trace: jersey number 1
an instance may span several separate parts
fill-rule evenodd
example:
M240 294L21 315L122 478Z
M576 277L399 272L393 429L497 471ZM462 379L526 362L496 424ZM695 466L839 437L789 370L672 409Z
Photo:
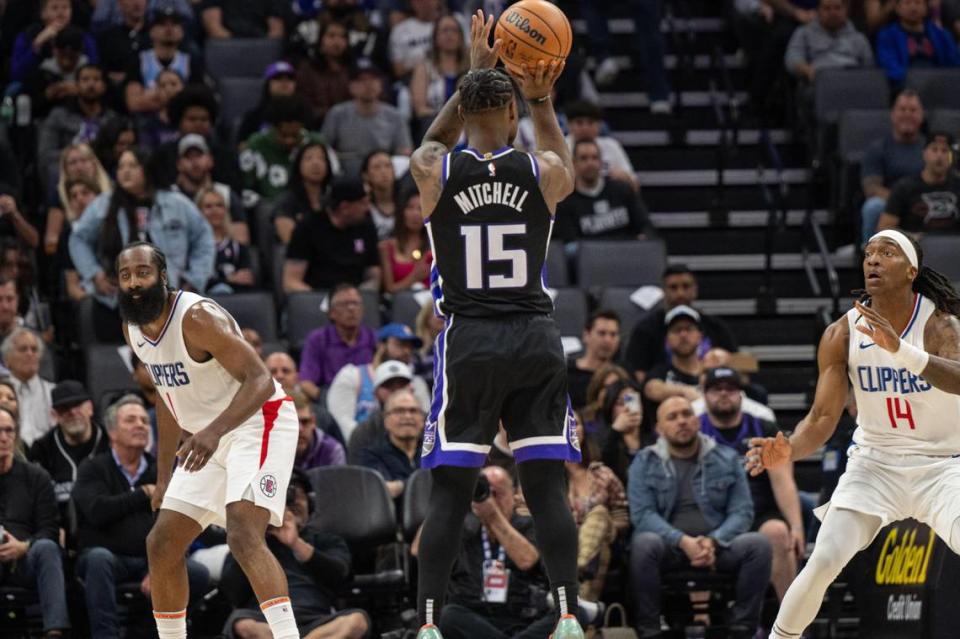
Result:
M489 289L522 288L527 285L527 253L521 249L508 249L504 247L504 241L507 236L526 234L526 224L507 224L505 225L461 225L461 234L465 242L466 285L468 289ZM510 262L510 275L494 274L484 278L485 263L496 261ZM485 255L483 233L486 228L486 253Z
M910 430L915 430L915 423L912 414L912 410L909 401L905 399L888 397L886 400L886 405L890 422L892 428L897 429L899 420L906 420Z

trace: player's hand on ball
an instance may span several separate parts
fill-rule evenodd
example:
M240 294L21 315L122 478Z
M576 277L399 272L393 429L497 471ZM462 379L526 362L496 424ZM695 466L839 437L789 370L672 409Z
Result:
M475 14L471 16L471 32L470 53L471 69L487 69L492 68L496 65L500 50L503 44L502 39L497 39L491 47L489 43L489 37L494 25L494 19L492 15L485 18L482 10L477 10Z
M188 472L195 472L203 468L218 448L220 436L208 429L203 429L186 439L177 452L178 465Z
M888 320L881 315L874 309L857 301L854 306L867 322L867 327L860 323L856 325L857 330L869 338L882 349L892 352L899 350L900 342L899 336Z
M521 71L519 76L515 76L525 99L530 100L538 100L550 95L553 87L565 68L565 60L553 60L548 63L540 59L535 67L531 68L524 64L520 66Z
M751 476L757 476L767 469L774 468L787 462L791 459L792 447L789 441L781 432L774 438L750 438L749 443L751 448L747 451L745 459L745 467Z

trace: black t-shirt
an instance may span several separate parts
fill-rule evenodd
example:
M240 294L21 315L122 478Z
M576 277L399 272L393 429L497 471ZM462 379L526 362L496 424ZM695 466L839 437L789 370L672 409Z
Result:
M208 0L200 7L200 13L211 8L220 8L222 12L222 25L236 38L262 38L267 36L268 30L268 17L282 17L281 4L276 0Z
M296 226L287 249L286 259L307 261L308 265L304 280L312 289L329 289L337 284L347 282L358 286L364 279L366 268L380 265L377 233L374 224L368 218L360 225L339 229L334 227L326 213L307 216Z
M556 214L556 237L567 243L579 239L603 238L608 239L632 239L643 233L646 222L646 217L637 196L628 185L617 180L605 179L599 192L592 194L576 190L558 204Z
M578 368L575 357L568 361L567 371L568 385L568 395L574 410L581 410L586 404L587 387L595 371Z
M960 209L957 204L960 197L960 177L951 171L944 183L936 184L928 184L918 175L909 176L898 181L892 190L886 206L886 211L899 218L898 227L908 231L960 230Z
M626 359L632 371L649 371L658 364L665 362L669 359L669 351L666 344L665 310L661 308L638 321L631 336ZM699 351L701 358L710 348L718 347L733 352L738 348L736 340L726 323L716 317L701 313L701 325L704 335Z
M101 64L107 72L126 72L132 59L136 58L141 50L149 49L151 45L149 30L145 27L139 31L131 29L123 25L114 25L103 31L97 38L98 48Z
M213 277L208 283L208 287L219 283L228 284L235 289L247 288L242 285L230 284L227 279L238 271L251 268L250 250L248 246L241 244L230 238L225 238L216 245L215 271Z
M936 55L933 44L923 31L917 32L906 31L907 37L907 49L909 60L909 66L915 68L931 68L936 66Z

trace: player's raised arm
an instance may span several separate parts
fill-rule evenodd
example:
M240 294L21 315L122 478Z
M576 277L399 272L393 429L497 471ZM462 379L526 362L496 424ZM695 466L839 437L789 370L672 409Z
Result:
M556 60L546 63L541 60L534 69L529 68L525 65L521 65L521 75L515 76L523 95L529 106L531 119L534 126L536 145L536 154L541 170L541 190L551 209L574 190L574 173L570 151L559 125L551 98L551 93L554 85L564 70L565 62Z
M460 104L460 94L457 90L448 100L433 121L425 134L420 147L415 150L411 157L410 170L421 194L421 207L424 217L430 216L440 196L440 182L439 177L442 159L456 144L462 133L463 122L459 112ZM471 70L495 67L502 41L498 40L489 46L489 37L494 25L493 17L484 17L483 11L479 10L471 17L471 39L470 48Z
M188 471L195 471L203 467L218 447L220 438L243 423L261 409L274 392L274 382L268 370L256 353L235 329L234 324L229 317L221 308L211 301L202 301L193 306L184 314L183 325L184 340L189 351L206 351L241 385L227 408L202 429L186 440L177 452L180 464Z
M754 476L760 474L764 469L778 466L791 460L803 459L824 445L834 432L847 400L848 386L847 354L849 331L846 317L842 317L827 328L820 342L817 355L819 373L813 405L789 440L781 433L775 438L753 438L750 442L751 447L746 456L746 469Z

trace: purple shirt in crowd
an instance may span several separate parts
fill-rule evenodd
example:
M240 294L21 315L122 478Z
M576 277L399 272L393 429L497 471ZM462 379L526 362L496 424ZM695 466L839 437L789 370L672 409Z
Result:
M303 471L318 467L338 465L344 465L346 461L345 451L340 443L332 437L326 435L323 431L316 429L312 443L302 456L296 456L294 467Z
M323 387L328 386L342 367L348 364L363 365L371 362L377 346L376 332L365 326L360 326L356 345L348 345L341 338L334 325L331 324L311 332L306 339L301 356L299 378Z

